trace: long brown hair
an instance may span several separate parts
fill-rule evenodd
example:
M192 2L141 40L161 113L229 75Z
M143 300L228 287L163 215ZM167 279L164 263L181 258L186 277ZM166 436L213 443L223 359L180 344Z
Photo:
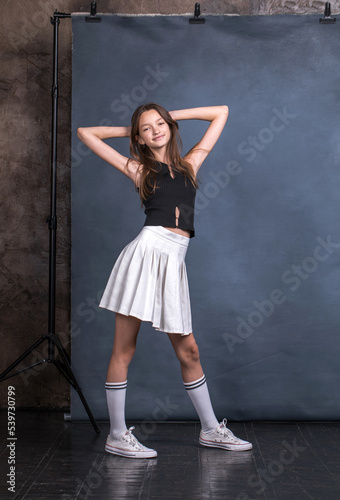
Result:
M173 173L177 172L185 176L185 178L190 180L193 186L197 189L198 185L195 178L195 174L191 164L180 156L180 152L182 148L182 143L178 131L178 123L174 120L166 109L159 105L154 103L148 103L140 106L134 112L131 120L130 151L132 158L137 161L142 165L141 176L141 181L139 191L142 202L148 198L151 194L155 192L157 181L157 175L160 169L159 162L155 157L151 149L146 145L141 145L136 137L139 135L139 123L142 113L153 109L157 111L164 120L169 125L170 131L170 139L167 145L167 156L170 162Z

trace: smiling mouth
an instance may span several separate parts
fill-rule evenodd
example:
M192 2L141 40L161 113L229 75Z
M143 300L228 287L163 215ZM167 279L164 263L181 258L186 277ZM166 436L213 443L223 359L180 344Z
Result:
M162 139L164 136L165 135L160 135L162 136L158 136L153 139L155 141Z

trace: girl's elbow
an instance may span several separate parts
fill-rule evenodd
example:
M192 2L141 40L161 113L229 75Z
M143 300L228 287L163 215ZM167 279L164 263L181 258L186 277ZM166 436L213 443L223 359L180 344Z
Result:
M88 128L84 127L79 127L77 130L77 137L83 142L84 142L89 138L90 134Z
M77 136L81 141L83 137L83 133L84 129L81 127L80 126L77 130Z
M222 105L221 108L221 112L227 116L228 116L229 112L229 107L226 105Z

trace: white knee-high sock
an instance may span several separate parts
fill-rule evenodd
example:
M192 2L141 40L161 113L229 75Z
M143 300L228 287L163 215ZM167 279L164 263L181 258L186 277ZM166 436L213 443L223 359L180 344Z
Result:
M201 424L203 432L213 431L219 423L216 418L215 414L212 407L208 389L205 376L204 374L200 379L189 383L184 383L185 388L198 414Z
M115 438L127 429L125 421L125 399L126 395L127 381L119 383L107 383L105 384L108 408L110 420L110 437Z

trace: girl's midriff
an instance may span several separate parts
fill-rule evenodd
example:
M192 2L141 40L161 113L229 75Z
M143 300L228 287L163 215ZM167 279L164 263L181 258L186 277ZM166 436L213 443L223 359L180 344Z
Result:
M177 234L190 238L190 233L188 231L180 229L181 228L165 227L165 229L166 229Z

